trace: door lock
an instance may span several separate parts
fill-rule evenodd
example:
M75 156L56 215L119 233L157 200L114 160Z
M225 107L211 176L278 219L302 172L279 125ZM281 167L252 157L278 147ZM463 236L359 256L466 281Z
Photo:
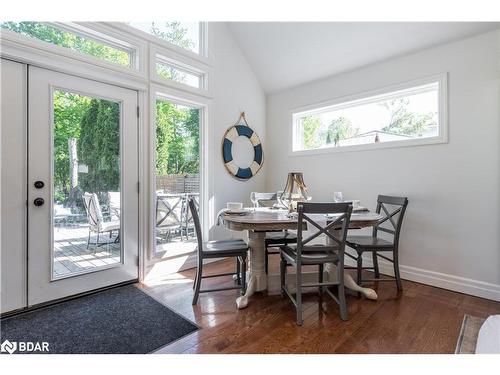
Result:
M43 198L35 198L33 203L34 203L35 206L41 206L45 203Z
M37 181L34 183L34 187L37 189L42 189L45 185L43 181Z

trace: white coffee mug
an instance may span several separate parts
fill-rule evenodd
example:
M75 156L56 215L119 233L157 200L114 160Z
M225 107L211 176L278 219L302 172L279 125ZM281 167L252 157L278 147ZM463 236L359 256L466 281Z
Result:
M235 211L240 210L243 208L243 203L237 202L227 202L227 209L231 211Z

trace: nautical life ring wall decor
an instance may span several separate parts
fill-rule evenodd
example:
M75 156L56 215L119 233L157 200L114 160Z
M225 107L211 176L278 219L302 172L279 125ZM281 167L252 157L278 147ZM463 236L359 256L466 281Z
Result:
M222 155L225 166L228 172L237 179L242 180L247 180L257 174L262 167L264 160L262 145L259 137L256 132L250 128L246 120L244 111L242 112L238 121L237 124L227 129L224 135L222 145ZM248 138L253 146L254 156L252 163L249 167L240 167L234 162L233 153L233 143L240 135ZM244 124L241 123L243 119Z

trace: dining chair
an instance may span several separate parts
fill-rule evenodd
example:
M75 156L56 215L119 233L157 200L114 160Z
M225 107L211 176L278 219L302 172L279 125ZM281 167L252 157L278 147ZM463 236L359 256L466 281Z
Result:
M302 288L319 287L320 292L326 291L340 307L340 316L342 320L347 320L348 316L346 303L344 281L344 259L345 243L353 206L348 203L317 203L299 202L297 206L298 216L297 245L285 245L280 247L281 260L280 265L280 275L281 293L288 296L296 308L296 325L302 325ZM317 283L304 283L302 279L302 266L318 265L319 276ZM286 284L286 273L289 266L295 267L296 286L295 299ZM333 262L337 267L336 280L324 282L323 277L324 264ZM322 244L313 244L312 241L322 234L331 241L326 241ZM305 239L303 229L305 223L315 229L315 233L312 229ZM317 214L325 218L321 221L311 217ZM337 287L337 296L332 291L328 287ZM331 218L327 219L326 214L333 214Z
M384 281L396 281L398 291L402 291L402 285L399 268L399 257L398 253L399 245L399 239L404 216L409 200L405 197L378 195L376 212L385 216L373 227L372 236L360 235L356 235L348 236L346 241L347 246L355 250L357 254L353 255L346 251L346 255L358 262L356 267L344 267L347 269L357 269L357 285L365 282ZM378 257L382 258L393 263L394 271L394 278L382 279L379 272ZM362 253L372 252L373 267L363 267L363 260ZM362 271L368 269L374 270L375 279L362 279ZM392 240L387 240L380 237L379 232L387 233L392 236ZM380 254L382 252L392 252L392 259Z
M265 273L268 274L269 264L269 255L276 255L280 254L279 247L283 245L293 244L297 242L297 236L287 230L276 230L274 231L267 231L265 239L265 260L264 258ZM278 193L255 193L258 206L261 207L272 207L274 203L278 202ZM274 248L279 250L270 250Z
M226 290L241 289L241 294L246 293L246 261L249 248L246 242L242 240L223 240L203 242L202 235L197 206L193 197L190 197L188 201L189 208L193 219L198 245L196 250L198 259L195 278L193 286L194 294L192 304L196 306L200 293L219 291ZM204 259L215 258L228 258L230 257L236 258L238 266L236 272L219 274L203 275L203 263ZM227 276L233 276L236 275L236 281L238 286L201 289L201 281L205 278L209 278Z

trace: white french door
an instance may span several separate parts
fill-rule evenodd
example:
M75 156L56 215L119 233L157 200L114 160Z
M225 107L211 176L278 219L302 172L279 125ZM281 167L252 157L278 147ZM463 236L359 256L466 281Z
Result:
M28 69L28 104L27 243L28 263L27 302L29 306L65 297L138 278L138 157L137 92L131 90L31 66Z

